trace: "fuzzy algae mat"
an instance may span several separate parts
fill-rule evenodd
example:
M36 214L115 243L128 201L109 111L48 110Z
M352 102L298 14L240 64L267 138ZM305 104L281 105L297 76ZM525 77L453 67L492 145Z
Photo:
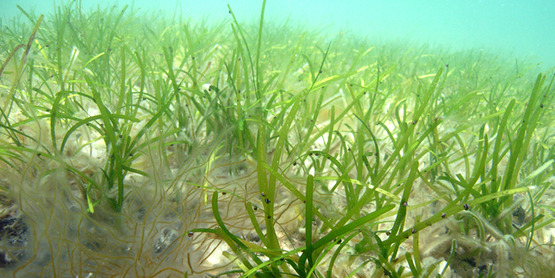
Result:
M55 13L42 18L22 11L24 17L1 27L0 124L0 272L2 276L27 277L254 277L549 277L553 273L554 153L553 73L538 74L534 68L506 62L479 51L452 53L412 45L376 44L343 34L326 38L288 26L270 25L264 21L264 4L258 25L240 24L230 8L230 19L220 24L195 23L184 19L162 20L123 9L81 11L76 3L60 6Z

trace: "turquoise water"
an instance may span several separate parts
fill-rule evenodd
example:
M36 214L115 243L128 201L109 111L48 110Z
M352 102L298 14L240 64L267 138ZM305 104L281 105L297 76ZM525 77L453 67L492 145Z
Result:
M481 50L501 56L507 59L539 63L542 70L552 69L555 65L555 1L547 0L433 0L419 1L397 0L392 1L360 0L353 1L281 0L267 0L266 16L271 21L282 22L288 19L291 25L303 25L325 33L344 31L374 40L387 41L404 41L435 46L454 51L470 49ZM152 1L134 1L82 0L82 6L86 8L114 5L122 6L127 4L144 11L162 11L171 16L176 14L218 21L229 17L227 6L228 2L238 17L244 21L255 20L259 15L262 1L248 0L232 0L180 1L172 0ZM0 14L3 23L20 14L16 4L28 11L47 14L52 12L54 4L60 4L62 1L34 0L0 0Z

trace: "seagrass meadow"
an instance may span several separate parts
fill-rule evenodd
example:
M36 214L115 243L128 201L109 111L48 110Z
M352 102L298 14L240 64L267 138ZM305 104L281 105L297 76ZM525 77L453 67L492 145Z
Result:
M123 7L85 11L76 2L60 5L53 14L37 15L21 9L21 17L1 21L0 38L0 277L551 277L555 271L554 222L555 208L554 171L555 152L554 69L541 72L536 66L476 50L453 52L433 47L395 42L374 43L343 32L330 36L286 24L265 22L265 0L256 23L243 23L229 6L229 18L221 23L150 15Z

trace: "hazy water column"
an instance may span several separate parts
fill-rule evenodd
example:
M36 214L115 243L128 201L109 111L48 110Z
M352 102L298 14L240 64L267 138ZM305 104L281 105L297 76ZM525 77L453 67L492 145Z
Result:
M327 0L323 1L312 0L304 1L285 0L279 4L271 3L269 7L275 7L276 14L292 13L292 17L313 26L327 26L331 29L340 30L349 30L353 33L384 40L409 40L415 42L441 46L448 49L456 50L473 48L500 53L509 59L530 57L534 62L541 62L544 69L555 67L555 1L547 0L426 0L419 1L399 0L384 1L368 0L334 1Z
M374 0L267 0L266 15L269 20L282 22L287 19L292 23L314 28L319 31L332 33L342 30L365 37L386 41L391 40L409 41L434 45L453 50L470 49L482 49L506 56L510 60L528 58L535 62L541 62L544 70L555 67L555 1L548 0L404 0L378 1ZM106 0L81 0L83 8L93 8L98 5L105 6L117 5L121 7L125 5L145 11L156 11L217 21L228 18L227 3L231 5L237 17L244 21L253 21L258 19L262 0L207 0L203 1L181 0L163 0L159 1L135 0L120 1ZM52 1L36 0L0 0L0 14L3 24L8 24L9 18L20 14L15 5L19 5L27 10L35 10L36 14L53 12ZM57 5L63 1L56 1Z

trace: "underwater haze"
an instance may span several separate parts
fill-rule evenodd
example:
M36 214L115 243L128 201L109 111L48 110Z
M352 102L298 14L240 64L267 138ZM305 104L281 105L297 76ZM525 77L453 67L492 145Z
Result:
M437 0L415 1L405 0L383 1L370 0L330 1L305 0L301 1L287 0L274 1L267 2L266 16L269 21L280 23L288 20L291 25L299 25L313 28L319 31L331 34L342 31L373 40L410 42L446 48L452 51L471 50L481 50L498 55L505 59L539 64L539 70L548 70L555 67L555 1L545 0L490 0ZM238 18L244 21L249 20L253 21L258 17L262 1L248 0L234 0L180 1L173 0L151 1L110 1L106 0L90 1L83 0L81 6L92 8L109 6L115 3L119 6L129 5L133 9L139 9L143 11L161 11L169 16L182 15L186 17L201 18L217 22L224 19L229 19L227 4L231 6ZM0 15L4 21L21 14L15 5L19 5L24 9L33 11L37 14L48 14L53 12L53 4L59 4L63 1L21 0L0 0Z
M0 1L0 277L120 277L133 278L280 277L332 278L355 277L552 277L555 272L555 102L554 1L261 1L110 1L78 0Z

